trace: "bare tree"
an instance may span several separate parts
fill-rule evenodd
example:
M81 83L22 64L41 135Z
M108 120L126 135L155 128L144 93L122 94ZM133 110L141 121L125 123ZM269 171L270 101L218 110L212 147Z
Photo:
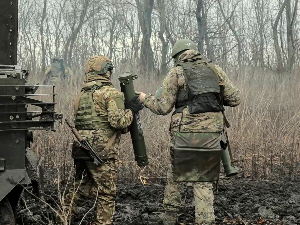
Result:
M293 15L292 16L291 4L291 0L287 0L289 1L286 1L286 12L287 38L287 51L288 55L287 60L287 70L290 71L292 70L294 63L294 40L293 33L294 27L294 23L296 18L297 12L298 0L295 1L295 3Z
M198 44L198 48L201 53L203 53L204 49L204 41L205 35L207 31L207 27L205 26L206 22L206 19L204 15L204 11L203 0L197 0L196 18L197 19L198 29L198 37L199 35Z
M254 0L254 7L257 25L258 29L259 43L259 47L257 55L258 55L258 59L260 67L264 67L265 63L264 62L264 54L265 42L264 38L265 28L265 19L266 13L265 4L267 4L265 1L261 0Z
M40 29L41 43L42 59L42 68L41 68L43 73L45 72L46 64L45 56L46 56L45 44L44 37L44 23L46 16L47 4L47 0L44 0L43 7L42 15L41 20Z
M128 0L124 1L116 0L107 1L99 0L64 0L60 1L48 0L39 1L29 0L22 0L20 7L20 38L18 55L24 65L35 71L44 70L50 56L63 56L70 65L80 68L91 54L104 54L112 58L116 66L121 59L126 59L131 67L141 68L146 72L151 72L157 69L164 74L170 61L169 57L169 48L174 45L176 40L186 38L196 41L201 52L225 67L238 64L243 65L266 67L280 71L285 69L290 71L300 64L300 30L299 26L300 21L297 16L298 0L278 0L274 1L254 0L250 2L245 0L211 1L195 0L191 1L173 0Z
M67 39L67 40L64 47L64 59L70 64L71 62L73 51L74 44L79 33L83 25L86 21L85 19L87 12L88 7L90 2L90 0L81 0L83 1L82 8L80 14L78 24L77 22L76 11L74 8L73 20L71 29L71 33Z
M277 68L278 72L281 72L283 68L283 61L280 48L279 46L278 33L277 28L278 30L278 24L284 10L288 1L289 0L285 0L282 4L280 9L277 15L274 23L272 27L273 27L273 32L274 44L277 60Z
M167 61L168 45L169 47L167 40L165 39L166 27L167 26L166 22L165 5L165 1L163 0L157 0L157 9L159 13L159 17L160 29L158 34L162 44L161 57L161 74L166 74L167 70Z
M217 1L219 5L220 11L225 21L232 32L236 40L238 48L238 63L240 67L242 63L242 56L241 58L242 50L242 42L240 37L237 32L237 31L234 26L233 26L231 22L231 18L232 18L238 5L240 1L237 2L234 6L232 10L231 15L227 18L224 11L222 6L220 0L217 0Z
M138 9L138 16L139 22L143 36L141 45L141 49L140 58L142 66L148 71L151 72L154 70L154 62L153 51L151 45L151 39L152 29L151 25L152 21L151 16L153 10L154 0L144 0L141 4L140 0L136 0L136 4Z

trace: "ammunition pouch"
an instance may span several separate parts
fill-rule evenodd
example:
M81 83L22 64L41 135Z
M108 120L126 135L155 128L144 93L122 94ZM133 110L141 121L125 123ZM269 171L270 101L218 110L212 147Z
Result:
M78 142L74 142L72 148L72 158L75 160L94 161L93 160L88 151L83 149L82 148Z
M221 153L222 151L220 143L221 141L221 135L218 133L187 133L177 132L175 140L175 145L171 152L173 157L172 163L173 165L173 180L177 182L210 182L219 180L220 165Z
M175 113L180 113L187 106L190 114L195 114L209 112L218 112L222 111L220 91L219 80L214 68L210 60L206 59L199 60L188 62L181 62L177 65L182 67L186 86L186 90L179 90L177 97L177 101L175 107L176 108Z
M180 101L176 103L175 108L175 112L173 113L181 113L183 109L187 106L188 106L189 112L191 114L195 114L209 112L218 112L222 111L222 107L220 103L220 94L216 93L205 93L203 94L194 96L191 100L187 99L184 101L180 102ZM185 91L181 91L180 90L179 95L180 93Z

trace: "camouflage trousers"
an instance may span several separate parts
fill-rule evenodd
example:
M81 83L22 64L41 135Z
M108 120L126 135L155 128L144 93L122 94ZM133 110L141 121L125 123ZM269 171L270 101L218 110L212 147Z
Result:
M166 186L164 195L164 199L163 203L164 203L165 214L162 218L164 225L175 225L177 220L177 213L181 205L182 198L181 194L185 191L184 190L185 185L189 184L193 184L194 201L195 209L195 225L206 224L213 224L215 220L213 205L214 199L212 184L211 182L197 182L193 183L181 182L174 182L173 179L171 170L169 170L167 176L168 182Z
M95 208L96 218L92 225L108 225L113 224L113 216L115 209L116 187L116 182L117 168L115 159L109 159L103 164L99 166L90 161L75 160L76 173L74 185L69 191L66 197L65 202L66 207L71 211L72 216L80 217L81 220L83 216L89 209L84 209L82 203L88 199L92 199Z

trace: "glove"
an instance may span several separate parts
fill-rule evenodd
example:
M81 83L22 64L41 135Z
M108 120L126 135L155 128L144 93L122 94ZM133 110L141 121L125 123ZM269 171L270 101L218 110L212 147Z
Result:
M143 109L144 107L142 103L138 100L138 96L136 96L129 101L125 102L125 107L126 109L130 109L132 112L134 114Z

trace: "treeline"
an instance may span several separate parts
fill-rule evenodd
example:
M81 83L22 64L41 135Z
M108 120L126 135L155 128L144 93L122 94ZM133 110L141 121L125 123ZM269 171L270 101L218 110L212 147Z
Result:
M19 51L19 63L36 72L44 71L52 56L62 56L73 69L81 68L88 57L95 54L103 54L113 59L115 64L119 65L121 61L129 66L142 69L150 74L156 73L165 74L171 65L170 54L170 48L178 39L188 38L198 43L198 48L209 58L225 67L230 66L242 67L248 65L279 71L290 71L299 65L299 33L298 0L215 0L211 1L199 0L43 0L39 1L29 0L20 0Z

